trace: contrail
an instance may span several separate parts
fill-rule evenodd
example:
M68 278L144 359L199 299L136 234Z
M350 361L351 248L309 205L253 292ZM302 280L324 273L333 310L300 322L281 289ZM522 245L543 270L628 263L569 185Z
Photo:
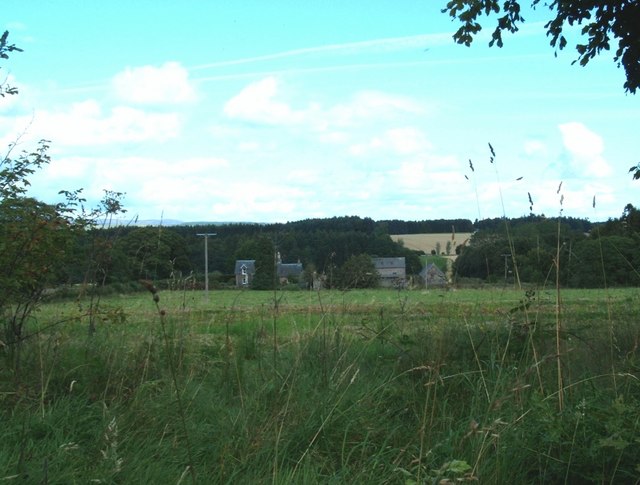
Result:
M441 34L425 34L410 36L378 39L338 44L332 44L320 46L294 49L276 53L229 60L198 65L188 68L192 70L198 70L235 65L246 64L271 60L288 58L311 54L315 54L331 52L342 52L346 54L351 54L366 51L381 51L390 52L420 48L423 52L427 46L440 45L453 43L451 33Z

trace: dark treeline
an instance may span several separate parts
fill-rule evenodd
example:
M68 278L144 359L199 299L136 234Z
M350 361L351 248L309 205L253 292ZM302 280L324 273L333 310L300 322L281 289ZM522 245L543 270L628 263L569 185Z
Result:
M406 257L407 275L417 275L421 269L421 253L406 248L390 239L391 234L475 232L467 244L455 249L459 255L454 268L455 278L471 278L494 282L519 280L524 283L545 284L555 280L556 257L559 249L560 282L565 286L592 287L638 284L640 263L640 213L629 204L620 218L597 224L574 218L549 218L533 215L512 219L492 219L473 222L463 219L431 221L375 221L369 218L339 217L272 224L254 224L244 223L155 227L120 226L87 231L76 237L74 262L68 266L66 278L70 284L90 279L102 284L119 283L141 279L164 280L191 278L201 283L204 270L204 239L201 234L216 234L208 238L208 270L213 283L218 285L233 284L236 259L254 259L266 280L273 281L274 255L278 254L284 263L303 262L306 277L314 273L330 277L339 273L349 260L363 254L373 257Z
M625 207L620 218L597 224L585 220L565 217L553 219L540 216L530 216L514 220L495 219L482 221L476 225L478 229L466 246L457 249L459 256L455 264L455 275L460 278L475 278L492 282L503 281L555 285L557 272L562 286L579 287L598 287L640 285L640 211L630 204Z
M494 218L492 219L485 219L480 221L476 221L473 225L473 230L492 231L499 231L505 228L505 218ZM587 233L592 229L593 223L585 219L569 217L562 217L562 222L564 226L572 230ZM508 220L510 227L515 228L524 225L530 225L533 223L543 223L549 219L543 215L536 215L532 214L528 216ZM551 220L558 220L551 217Z
M246 223L185 225L161 227L118 226L107 229L96 229L86 232L77 242L77 253L87 256L77 261L96 259L105 284L141 279L159 279L182 278L188 275L202 275L204 271L204 238L198 234L216 234L208 238L208 268L215 281L224 284L233 282L236 259L255 259L263 274L272 273L274 255L278 254L283 262L302 262L306 272L327 275L337 274L350 258L364 254L373 257L405 257L409 276L421 271L420 253L406 248L392 240L386 223L358 217L334 217L325 219L310 219L287 223L269 224L250 224ZM76 283L86 277L85 266L69 267L69 280ZM100 251L105 254L99 258Z

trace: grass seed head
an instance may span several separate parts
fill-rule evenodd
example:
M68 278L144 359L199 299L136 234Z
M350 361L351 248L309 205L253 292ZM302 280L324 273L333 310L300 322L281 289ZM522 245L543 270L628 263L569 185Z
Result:
M139 279L140 284L145 287L148 291L155 295L158 291L157 287L150 281L141 279L140 281Z

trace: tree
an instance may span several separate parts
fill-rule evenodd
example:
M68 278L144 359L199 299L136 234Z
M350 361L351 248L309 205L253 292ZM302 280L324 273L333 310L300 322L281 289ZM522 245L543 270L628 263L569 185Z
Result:
M89 230L85 232L84 237L78 242L80 246L84 242L85 253L83 258L78 258L80 263L84 265L84 272L81 281L86 284L91 284L103 286L108 283L119 281L125 281L130 272L126 256L123 252L116 249L116 243L124 227L116 225L113 232L100 230L112 227L114 216L126 213L121 202L125 194L109 190L104 190L104 196L97 207L85 216Z
M550 276L555 266L554 261L559 243L561 248L560 255L560 277L563 284L568 281L568 263L579 264L575 257L575 246L586 238L584 231L574 228L578 223L574 221L572 225L563 220L558 229L558 221L535 217L507 220L511 232L507 235L504 219L501 226L489 224L474 234L468 244L461 248L460 254L455 263L455 272L459 277L479 278L491 281L499 281L509 277L509 271L518 271L518 277L521 282L543 284Z
M344 289L363 288L374 288L378 286L379 280L379 276L370 255L364 254L351 256L342 266L339 272L339 287Z
M160 227L144 227L135 229L117 241L116 248L126 254L131 278L136 279L162 279L171 278L175 271L188 271L191 266L186 254L186 245L183 237L174 231Z
M308 289L314 289L314 284L316 277L316 266L312 263L308 263L304 268L301 277L301 281L305 283Z
M640 237L612 235L599 238L591 238L583 241L576 245L574 249L575 253L574 262L571 269L571 277L570 284L575 287L599 288L609 286L637 286L640 282L640 276L636 269L640 263L640 258L637 250Z
M0 323L4 331L0 345L8 348L7 355L11 361L16 382L19 382L22 343L28 336L28 327L46 292L69 279L70 262L77 257L73 250L77 248L76 241L95 223L90 218L98 212L85 213L81 190L59 192L63 201L56 204L45 203L28 196L29 177L50 162L49 141L41 140L35 150L14 154L16 143L12 144L0 162ZM8 43L8 31L0 37L0 59L8 59L8 53L22 50ZM17 95L17 89L0 82L0 96ZM118 203L107 208L105 215L121 209Z
M0 59L9 59L9 53L15 51L22 52L22 49L18 48L13 44L8 44L8 38L9 32L5 31L1 37L0 35ZM18 93L17 88L8 85L3 81L0 85L0 97L4 97L7 95L14 95Z
M0 319L4 328L3 343L8 347L17 383L19 379L21 342L25 337L26 326L41 301L46 289L54 286L63 279L69 260L72 256L71 245L76 236L84 227L83 222L75 217L78 201L77 192L66 192L66 201L54 205L43 203L26 195L30 175L49 161L48 144L42 141L37 149L31 153L25 152L14 158L10 150L0 162Z
M531 7L546 6L553 16L545 25L551 46L558 50L564 49L569 43L563 32L569 27L577 25L582 27L581 31L584 41L575 44L578 57L575 61L583 67L604 50L609 50L613 40L617 41L617 47L613 61L625 69L626 79L623 89L634 94L640 85L640 3L636 0L554 0L550 1L530 0ZM457 43L470 46L474 37L483 28L478 21L479 16L497 15L497 23L489 45L503 46L502 32L516 33L519 29L519 25L525 21L521 13L521 0L450 0L442 11L463 23L453 36Z
M236 252L236 259L251 259L255 260L255 274L252 283L253 289L265 290L269 290L274 288L276 281L275 262L275 248L271 239L264 235L260 234L245 241Z
M25 196L16 197L6 196L6 191L1 190L0 198L0 309L7 310L10 305L29 306L38 301L45 288L63 279L67 260L71 255L69 249L78 226L68 213L64 204L50 205ZM6 158L1 164L7 164Z

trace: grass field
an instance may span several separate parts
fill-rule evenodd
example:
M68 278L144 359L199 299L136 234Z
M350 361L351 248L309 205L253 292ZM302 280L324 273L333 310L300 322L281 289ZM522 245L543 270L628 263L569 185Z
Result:
M441 254L445 254L447 242L451 242L451 256L455 257L455 247L468 241L473 233L456 233L452 241L452 233L442 233L440 234L415 234L393 235L389 236L396 242L403 241L405 247L414 250L418 250L430 255L432 250L436 250L438 243L440 247Z
M393 291L389 290L260 292L252 291L167 292L114 296L91 300L50 302L41 308L20 345L3 338L0 378L0 481L11 483L319 483L408 484L437 483L639 483L640 465L639 290L592 291L576 290L556 291L492 290ZM95 322L95 333L88 335L89 321Z

